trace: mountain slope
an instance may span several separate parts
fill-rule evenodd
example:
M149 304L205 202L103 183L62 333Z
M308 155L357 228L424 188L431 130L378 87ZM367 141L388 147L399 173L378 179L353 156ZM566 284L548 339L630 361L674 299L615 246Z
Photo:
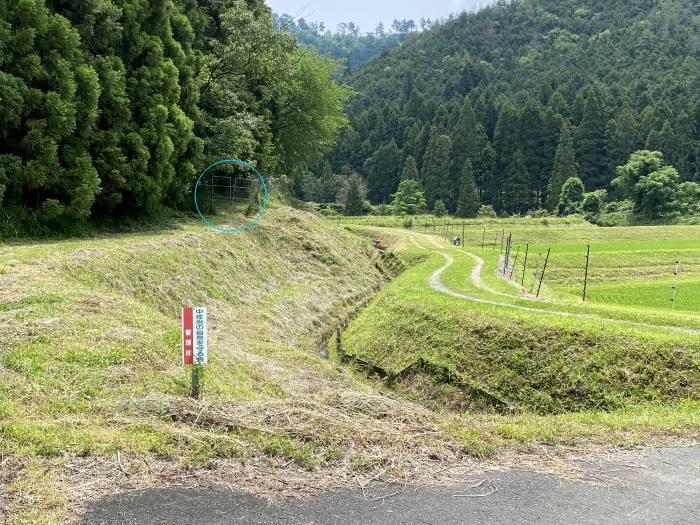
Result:
M700 109L700 6L688 0L645 0L631 4L600 1L561 0L554 2L524 1L502 2L474 14L465 14L409 39L404 45L387 53L348 76L348 84L359 93L347 110L352 125L329 158L336 173L346 165L363 173L375 202L387 201L395 188L378 192L373 190L386 184L387 168L400 174L401 164L411 155L424 171L427 159L440 155L440 136L451 138L450 168L430 204L441 197L454 212L459 192L459 172L465 160L472 160L482 201L507 212L522 212L545 205L555 155L564 123L572 124L578 171L588 189L608 188L616 166L622 164L636 148L661 149L669 163L676 166L684 180L698 179L698 157ZM394 142L402 154L379 164L376 157L386 158Z
M417 24L412 20L394 20L390 28L385 28L381 21L372 32L361 33L359 26L352 22L340 24L335 31L328 30L323 22L308 22L303 18L296 19L288 14L279 14L273 13L275 27L292 33L301 44L316 49L319 53L330 57L344 65L345 72L349 72L354 70L379 56L385 51L400 46L416 29L424 30L432 25L432 21L428 19L423 19Z

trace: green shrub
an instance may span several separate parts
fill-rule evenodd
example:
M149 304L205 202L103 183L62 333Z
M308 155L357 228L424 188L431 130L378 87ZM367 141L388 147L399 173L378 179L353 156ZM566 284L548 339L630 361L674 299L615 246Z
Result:
M482 218L495 218L497 217L497 213L492 205L481 205L479 209L478 216Z
M442 217L446 215L447 214L447 210L443 201L441 200L437 200L434 206L433 213L434 215L438 217Z

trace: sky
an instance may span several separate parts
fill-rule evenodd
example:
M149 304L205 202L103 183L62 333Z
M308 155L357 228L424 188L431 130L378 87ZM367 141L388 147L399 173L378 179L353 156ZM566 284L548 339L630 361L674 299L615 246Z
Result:
M342 22L354 22L359 25L362 33L373 31L380 20L388 27L393 19L412 19L418 22L422 17L433 19L445 18L451 13L457 14L465 10L471 10L488 4L489 0L306 0L266 0L267 5L271 7L276 13L285 13L305 18L308 22L315 21L323 21L329 29L334 29Z

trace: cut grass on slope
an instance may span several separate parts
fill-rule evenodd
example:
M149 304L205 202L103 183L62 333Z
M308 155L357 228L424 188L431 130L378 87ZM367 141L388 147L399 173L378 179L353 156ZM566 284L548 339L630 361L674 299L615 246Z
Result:
M148 457L190 469L202 469L221 459L266 457L312 469L331 442L342 443L354 439L347 429L327 424L326 430L336 438L315 438L312 423L307 436L291 432L283 425L271 426L254 414L265 414L267 404L275 403L283 414L300 399L323 405L322 396L332 392L342 396L353 384L322 360L316 350L325 331L384 282L381 255L367 241L303 212L279 208L270 210L261 223L245 235L220 235L198 223L186 223L165 233L112 236L91 240L3 245L0 249L0 449L2 467L0 486L6 484L18 521L58 521L78 493L69 491L60 498L38 498L40 481L26 489L33 471L28 465L66 465L80 458ZM178 411L189 392L189 376L180 359L180 308L186 304L210 307L210 364L205 370L202 418L187 421ZM234 427L216 423L204 424L206 412L222 402L249 407ZM152 407L165 404L176 408L163 412Z
M11 502L13 523L63 523L82 502L109 492L178 483L191 484L232 483L238 488L271 494L301 494L376 480L427 481L444 478L447 466L469 461L464 455L488 456L502 447L526 447L533 443L575 444L644 442L653 433L685 437L697 433L699 408L696 400L670 402L695 387L686 370L689 357L682 348L666 349L659 355L681 369L659 376L632 368L631 373L649 380L640 389L614 397L584 389L581 406L597 398L618 411L552 415L448 412L436 409L465 399L464 391L449 383L423 382L424 375L409 377L418 395L432 388L432 398L387 391L385 384L318 357L322 339L409 263L419 273L445 264L441 256L417 249L404 233L373 229L362 238L306 213L274 207L256 227L243 235L217 235L199 222L184 222L161 232L106 236L91 240L0 245L0 495ZM385 344L386 366L396 366L396 352L407 349L407 356L431 337L453 345L454 325L446 324L431 336L442 306L421 283L398 280L399 287L409 287L412 295L392 313L385 308L368 310L384 333L365 347L370 352ZM210 307L210 359L201 403L188 399L188 371L179 365L179 309L186 302ZM533 381L497 371L512 364L525 366L535 350L494 355L482 382L538 388ZM501 323L502 307L476 311L486 329L517 328L525 313ZM492 409L498 393L473 379L474 404ZM558 411L566 385L542 398L546 411ZM602 369L596 377L599 386L622 384L619 378ZM473 311L448 301L457 323ZM575 335L590 329L573 321L562 324ZM657 398L663 400L629 407L626 401ZM455 278L464 281L465 265L454 265ZM544 393L553 380L545 373L539 373ZM660 364L644 345L634 351ZM406 326L403 339L394 330L417 319L417 326ZM452 378L453 368L433 368ZM453 369L470 364L454 360ZM616 354L623 365L626 358L622 350ZM367 323L366 311L356 319ZM426 297L427 311L418 308Z

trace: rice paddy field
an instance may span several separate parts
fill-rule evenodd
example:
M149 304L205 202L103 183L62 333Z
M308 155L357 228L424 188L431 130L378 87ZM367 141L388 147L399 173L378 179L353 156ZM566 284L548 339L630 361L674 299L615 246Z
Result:
M465 249L485 259L485 270L502 270L508 235L512 235L510 261L506 279L521 283L527 291L535 292L543 269L547 251L551 249L543 279L542 296L555 302L583 305L587 250L590 245L586 301L593 306L627 306L645 311L686 314L700 314L700 226L686 226L599 228L585 223L547 220L531 221L514 222L477 224L473 222L456 223L446 226L448 238L465 236ZM418 232L435 232L445 238L440 226L433 228L418 223ZM514 294L515 288L496 285ZM527 249L527 265L524 256Z
M589 410L606 412L657 403L667 407L691 401L696 420L700 385L700 228L692 226L601 228L579 221L533 220L434 222L415 220L411 229L392 227L389 219L384 227L351 224L347 227L360 231L389 231L405 241L402 249L416 257L422 254L424 260L391 283L349 326L343 336L343 352L384 371L400 383L415 382L416 371L435 383L428 391L435 402L436 383L458 390L441 400L448 405L457 397L472 410L544 414L578 413ZM587 253L590 246L587 299L583 301ZM508 237L511 241L509 264L505 259ZM454 237L464 238L463 246L453 246ZM671 300L676 285L675 305Z

